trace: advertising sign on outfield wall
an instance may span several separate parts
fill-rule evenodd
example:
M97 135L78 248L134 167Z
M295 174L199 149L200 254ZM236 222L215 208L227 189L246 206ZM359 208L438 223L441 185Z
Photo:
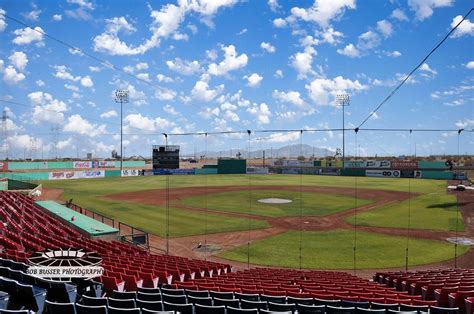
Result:
M364 168L366 164L366 162L364 161L345 161L344 164L345 168Z
M83 171L83 178L101 178L105 177L105 171L100 170L96 170L94 171Z
M269 173L269 169L265 167L247 167L247 174L267 174Z
M366 176L369 177L392 177L399 178L400 176L400 171L398 170L366 170Z
M138 176L140 175L140 171L136 169L124 169L126 170L122 170L121 176L123 177Z
M73 165L74 169L88 169L93 168L92 166L92 162L90 161L76 161L72 163L74 164Z
M8 168L8 162L0 162L0 170L7 170Z
M391 161L391 164L392 168L401 169L417 169L418 167L418 162L416 161L405 161L399 160L401 161Z
M99 163L98 167L101 168L114 168L115 166L115 162L113 161L101 161L97 162Z
M78 179L82 177L82 173L81 172L69 171L59 171L57 172L50 172L49 175L49 180L55 180L74 179Z
M390 168L390 161L376 161L368 160L370 161L366 161L366 168Z

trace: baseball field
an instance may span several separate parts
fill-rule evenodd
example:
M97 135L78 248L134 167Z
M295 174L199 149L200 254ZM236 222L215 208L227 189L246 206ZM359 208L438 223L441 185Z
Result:
M71 200L81 206L149 232L154 245L163 247L168 224L171 253L193 257L223 259L257 265L327 269L351 269L354 265L361 269L404 267L407 255L409 266L443 263L449 264L454 255L454 245L445 239L456 236L472 236L471 225L463 222L472 215L474 200L471 195L462 195L459 212L456 195L446 190L447 182L442 180L430 180L348 177L283 175L209 175L129 177L86 180L42 181L46 196L53 195L63 200ZM472 256L468 246L458 245L457 250L460 262L468 263ZM207 243L213 247L212 253L194 250L198 243ZM268 198L288 200L283 204L259 202ZM169 203L169 219L167 215L167 199Z

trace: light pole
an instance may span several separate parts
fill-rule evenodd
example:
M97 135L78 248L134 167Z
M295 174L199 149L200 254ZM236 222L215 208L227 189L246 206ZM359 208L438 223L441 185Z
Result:
M128 103L129 90L116 90L115 93L115 101L116 103L120 103L120 122L121 126L120 131L120 168L122 174L123 168L123 103Z
M340 106L342 106L342 125L343 139L342 158L342 167L344 170L345 166L344 164L345 162L345 106L349 106L350 102L350 98L348 94L338 94L336 97L336 103Z

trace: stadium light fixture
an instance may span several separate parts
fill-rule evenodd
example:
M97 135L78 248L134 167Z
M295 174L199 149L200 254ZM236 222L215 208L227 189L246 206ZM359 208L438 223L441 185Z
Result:
M123 103L128 103L129 99L129 91L127 90L122 90L120 89L115 91L115 101L116 103L120 103L120 122L121 126L120 133L120 168L122 174L123 168Z
M349 106L350 102L350 98L349 94L343 93L345 94L337 94L336 97L336 103L337 105L342 106L342 127L343 137L342 158L342 167L344 170L345 166L344 164L345 162L345 109L344 111L345 106Z

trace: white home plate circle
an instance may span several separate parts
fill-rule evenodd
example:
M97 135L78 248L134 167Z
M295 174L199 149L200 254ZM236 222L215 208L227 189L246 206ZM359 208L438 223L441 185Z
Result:
M264 199L259 199L258 202L270 204L285 204L290 203L293 201L288 199L274 198L266 198Z

